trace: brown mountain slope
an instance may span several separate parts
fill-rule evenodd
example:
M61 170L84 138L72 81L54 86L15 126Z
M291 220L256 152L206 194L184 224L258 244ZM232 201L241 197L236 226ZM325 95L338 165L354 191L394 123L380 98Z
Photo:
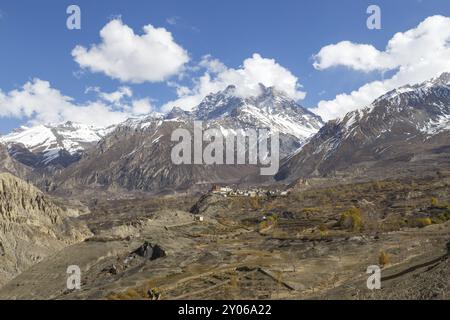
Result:
M68 245L84 240L90 233L87 228L72 221L67 212L56 205L35 187L7 173L0 173L0 286L4 283L29 267Z
M157 192L192 189L202 189L216 183L237 183L244 177L257 172L258 168L254 166L238 165L175 165L171 160L171 151L176 142L171 142L171 135L174 130L181 127L192 131L192 123L178 120L151 120L146 123L141 123L137 126L123 125L119 127L112 133L103 139L95 149L90 150L89 154L79 162L64 170L58 178L57 189L68 190L81 190L91 187L112 191L119 190L136 190L148 192Z
M437 168L449 167L448 156L450 149L450 74L444 73L441 77L413 86L407 86L390 92L376 100L369 107L351 112L341 119L334 120L327 123L301 150L284 162L276 179L281 180L294 180L300 177L321 176L330 176L339 171L362 174L366 170L381 173L387 169L398 168L428 168L433 167Z
M6 146L0 144L0 172L7 172L15 175L21 177L25 177L30 174L30 169L24 165L18 162L11 157L8 152Z

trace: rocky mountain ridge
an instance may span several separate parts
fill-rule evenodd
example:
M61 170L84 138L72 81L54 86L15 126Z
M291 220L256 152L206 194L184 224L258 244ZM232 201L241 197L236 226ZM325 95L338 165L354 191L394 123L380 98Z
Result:
M72 217L78 213L61 208L39 190L26 182L8 173L0 173L0 285L32 265L41 261L46 257L69 245L82 241L91 235L89 230L79 222L74 221Z

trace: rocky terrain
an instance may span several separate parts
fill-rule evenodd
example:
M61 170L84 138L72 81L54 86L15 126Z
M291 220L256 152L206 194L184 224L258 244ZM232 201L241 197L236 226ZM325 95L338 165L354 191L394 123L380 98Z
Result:
M448 299L450 293L448 252L450 225L450 170L439 176L428 176L410 180L394 179L365 183L336 184L330 187L326 180L312 180L308 186L298 184L287 197L226 197L211 194L202 197L180 196L149 197L117 200L98 199L90 205L91 213L80 218L88 225L93 234L88 240L69 247L33 266L0 289L0 298L7 299L268 299ZM366 268L373 264L382 266L382 289L375 292L366 288ZM66 287L66 270L68 265L79 265L82 271L82 290L69 291ZM190 212L196 203L196 215Z
M0 144L0 172L7 172L19 177L25 177L31 173L31 169L20 163L14 159L10 156L7 149L4 145Z
M84 240L91 232L81 223L72 219L78 215L77 211L62 209L40 191L29 184L7 173L0 173L0 286L4 283L36 263L67 246Z

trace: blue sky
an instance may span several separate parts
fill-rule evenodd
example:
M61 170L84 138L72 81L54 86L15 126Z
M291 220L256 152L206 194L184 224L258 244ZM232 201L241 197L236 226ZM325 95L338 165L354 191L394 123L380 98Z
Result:
M178 1L169 0L159 1L59 1L43 0L39 1L5 0L0 3L0 89L6 96L13 90L21 90L24 84L36 78L49 82L52 88L73 99L73 103L83 104L98 99L95 89L86 93L86 89L97 87L99 91L111 93L123 85L133 90L133 99L149 99L154 110L178 98L174 86L193 88L192 80L206 72L197 66L206 54L219 61L228 68L236 70L256 52L265 59L272 59L298 79L306 96L299 104L315 108L320 101L335 99L336 95L353 91L368 83L394 75L399 66L358 69L351 63L332 62L332 67L315 68L313 55L317 54L324 46L350 40L354 44L369 44L382 52L394 34L415 28L428 17L436 15L450 16L450 0L397 0L393 1L335 0L308 1L292 0L271 1L253 0L208 1L204 0ZM174 42L188 54L190 61L184 64L184 78L175 73L161 81L146 81L138 83L118 79L85 67L83 72L71 53L78 44L89 50L91 45L101 43L100 30L113 19L119 18L138 35L143 35L142 27L150 24L157 28L165 28L172 35ZM5 134L17 126L33 120L34 115L14 114L0 111L0 133ZM371 3L380 6L382 15L382 30L369 30L366 26L367 15L366 10ZM71 4L77 4L81 9L81 30L67 30L66 25L66 8ZM6 107L0 103L0 108Z

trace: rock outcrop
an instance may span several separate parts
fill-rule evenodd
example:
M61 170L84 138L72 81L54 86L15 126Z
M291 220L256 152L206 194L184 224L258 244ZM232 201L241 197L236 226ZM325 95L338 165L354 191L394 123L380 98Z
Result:
M77 222L70 216L74 212L69 213L56 205L53 201L32 185L8 173L0 173L0 286L34 264L39 262L48 256L67 246L84 240L90 233L85 226Z
M7 172L15 175L19 177L24 177L29 175L30 174L30 170L29 168L13 159L9 154L6 146L0 143L0 173L3 172Z

